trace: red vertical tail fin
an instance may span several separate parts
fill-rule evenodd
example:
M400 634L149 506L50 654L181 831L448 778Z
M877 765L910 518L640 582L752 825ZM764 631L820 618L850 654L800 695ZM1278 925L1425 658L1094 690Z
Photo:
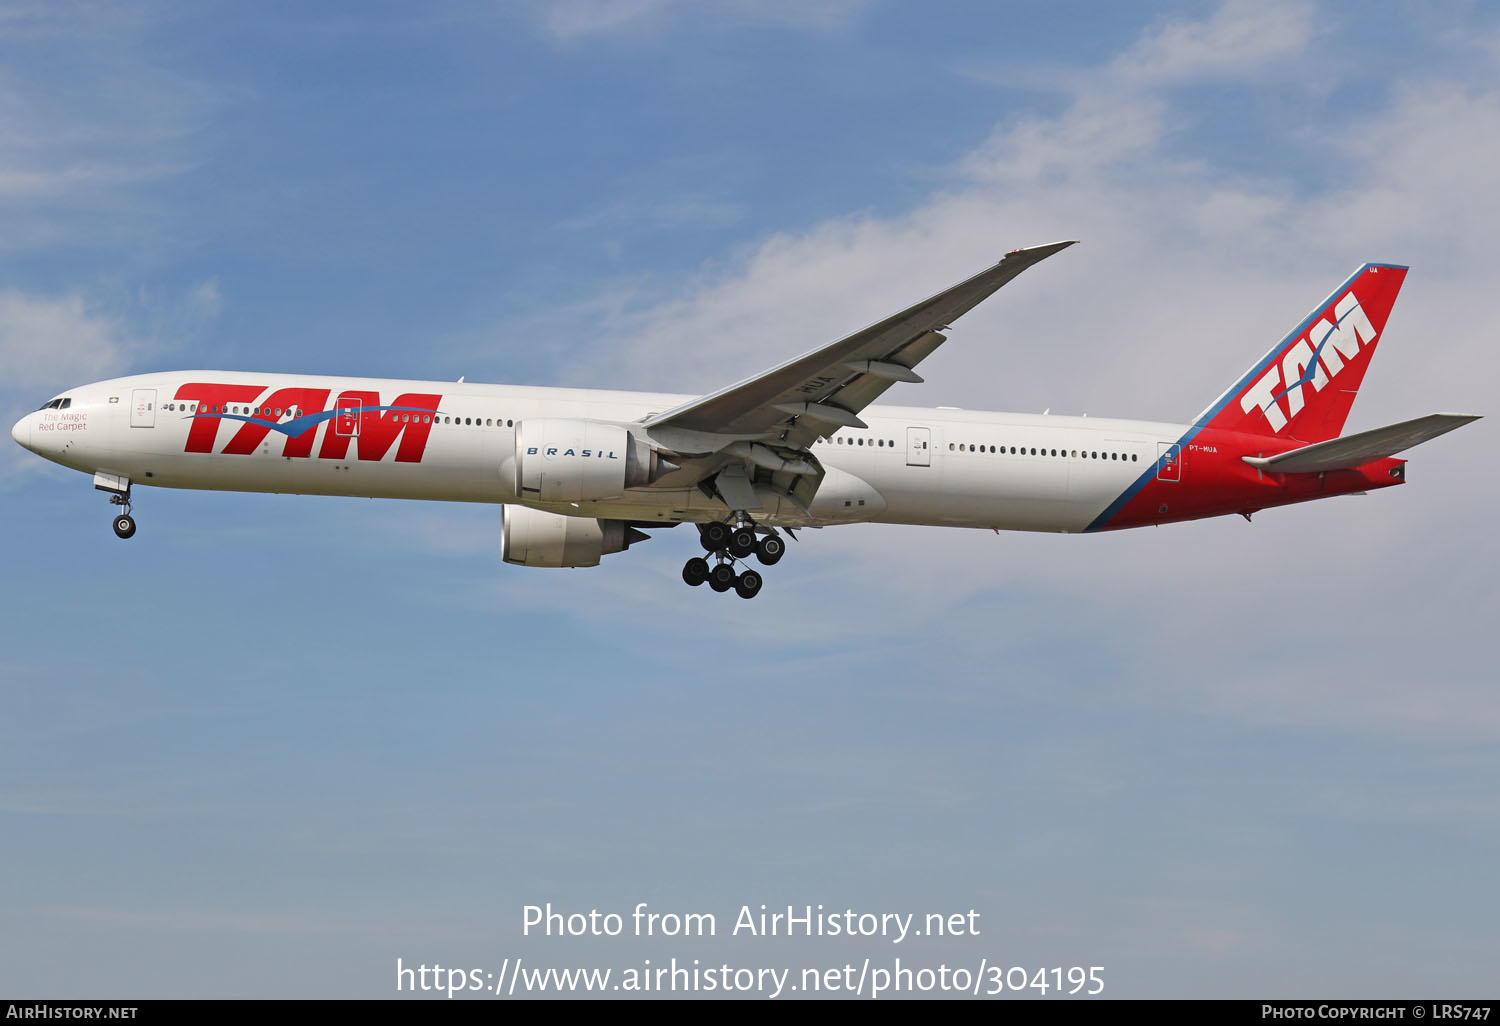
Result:
M1365 264L1195 420L1195 426L1274 436L1310 444L1339 436L1406 275L1407 267L1388 264Z

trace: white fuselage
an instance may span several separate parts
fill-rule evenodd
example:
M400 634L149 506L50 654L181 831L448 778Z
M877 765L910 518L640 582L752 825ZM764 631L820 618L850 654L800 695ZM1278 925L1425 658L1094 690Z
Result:
M692 396L599 390L211 371L138 375L68 390L68 409L36 411L15 428L21 444L67 467L159 487L502 503L517 503L514 468L516 425L529 418L575 418L630 424L680 405ZM1180 439L1188 426L1149 422L872 405L861 413L867 429L844 428L812 449L828 472L808 509L771 498L755 519L774 526L813 526L859 521L1044 531L1081 531L1154 465L1163 450ZM300 389L338 396L353 392L375 393L384 405L417 393L436 398L433 419L416 459L401 459L401 435L374 459L375 442L341 436L338 418L324 420L302 442L307 454L288 455L289 437L274 430L251 432L228 414L285 423L306 410L269 404ZM568 515L639 521L708 521L726 516L726 505L697 488L656 485L599 502L524 504ZM238 389L243 398L224 405L225 419L209 428L182 395L204 381ZM188 451L193 430L198 447L207 451Z

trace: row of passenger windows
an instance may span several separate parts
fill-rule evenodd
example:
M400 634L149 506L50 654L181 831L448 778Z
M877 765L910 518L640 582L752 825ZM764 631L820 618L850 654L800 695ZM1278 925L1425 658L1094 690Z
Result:
M297 416L301 412L299 408L259 407L246 407L231 405L223 406L204 404L192 403L169 403L164 406L165 411L216 414L222 413L234 415L265 417ZM460 417L401 414L396 418L402 422L438 423L472 426L501 427L513 427L513 419ZM70 400L59 400L65 404Z
M949 443L949 451L968 452L1031 455L1071 458L1094 459L1102 459L1137 462L1139 455L1126 453L1059 449L1017 447L993 446L959 443Z
M949 451L978 453L1036 455L1071 458L1102 459L1137 462L1138 455L1112 452L1049 449L1045 448L1011 447L962 443L948 443ZM861 436L846 438L842 434L834 438L835 444L883 447L895 447L895 441L886 439L867 439Z

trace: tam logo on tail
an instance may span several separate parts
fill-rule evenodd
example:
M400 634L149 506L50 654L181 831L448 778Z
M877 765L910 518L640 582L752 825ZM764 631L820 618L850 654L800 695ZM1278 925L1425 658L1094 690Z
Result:
M1388 264L1367 264L1350 277L1198 418L1194 427L1273 436L1311 444L1339 436L1404 279L1407 268Z
M1305 406L1304 388L1310 384L1316 394L1346 367L1345 359L1352 360L1359 355L1360 343L1371 344L1378 334L1360 305L1356 294L1351 291L1340 300L1334 309L1337 319L1330 325L1327 320L1319 320L1305 337L1300 338L1286 350L1279 367L1274 365L1240 397L1240 406L1247 414L1257 407L1263 412L1273 432L1279 433ZM1319 339L1314 347L1308 340L1313 338ZM1281 402L1284 398L1287 407L1284 413Z

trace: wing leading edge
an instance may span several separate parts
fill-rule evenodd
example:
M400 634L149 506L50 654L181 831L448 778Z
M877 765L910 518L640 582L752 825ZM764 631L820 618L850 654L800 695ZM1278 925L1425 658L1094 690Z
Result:
M649 419L644 426L752 438L776 437L779 444L799 450L842 427L862 427L857 414L897 381L921 382L913 368L946 339L940 332L1029 267L1073 244L1075 240L1012 251L995 265L888 318L819 349Z

